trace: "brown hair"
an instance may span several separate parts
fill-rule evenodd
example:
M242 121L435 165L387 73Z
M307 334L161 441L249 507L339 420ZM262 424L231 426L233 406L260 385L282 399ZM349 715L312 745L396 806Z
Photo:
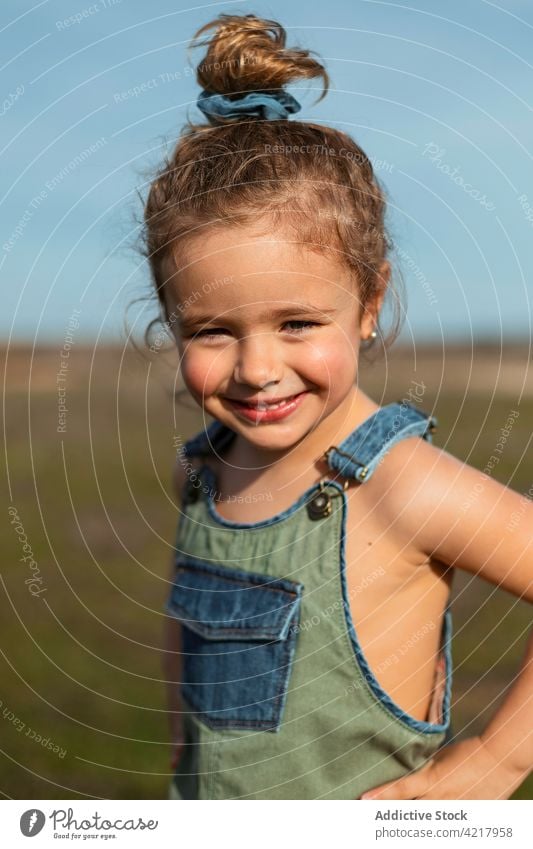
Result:
M166 156L151 185L145 204L141 251L148 261L161 315L150 323L144 336L147 344L152 326L160 321L169 326L164 294L169 259L174 270L180 267L180 249L208 228L245 225L254 220L287 229L310 250L332 252L356 274L361 310L384 284L377 271L393 245L385 229L385 195L366 154L348 134L333 128L292 119L264 120L250 116L218 119L210 116L208 124L187 122L171 155ZM207 46L207 53L197 68L197 82L206 90L236 98L250 91L277 91L295 80L321 79L323 89L318 101L328 92L329 78L324 66L305 49L286 48L286 32L279 23L254 16L222 14L196 31L191 47ZM385 345L395 340L400 328L399 298L393 298L395 321ZM210 38L197 40L209 30L215 30Z

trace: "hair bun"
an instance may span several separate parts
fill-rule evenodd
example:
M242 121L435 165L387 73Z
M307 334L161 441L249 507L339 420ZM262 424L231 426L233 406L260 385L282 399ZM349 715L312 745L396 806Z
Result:
M259 18L252 14L242 15L220 14L217 18L203 26L195 33L190 49L207 45L206 55L197 67L197 81L202 88L208 91L225 95L258 91L279 90L294 80L321 77L325 87L318 100L325 96L329 85L329 77L323 65L311 57L312 51L298 48L286 49L286 30L276 21ZM201 39L202 34L214 29L214 33L209 38Z

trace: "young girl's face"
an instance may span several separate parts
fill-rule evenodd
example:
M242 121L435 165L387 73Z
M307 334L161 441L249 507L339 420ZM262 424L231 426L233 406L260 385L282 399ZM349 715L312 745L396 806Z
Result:
M235 431L260 450L287 451L324 420L344 412L352 401L356 388L360 339L371 332L382 299L360 311L357 288L350 271L331 254L314 252L279 233L257 235L251 228L216 229L188 244L182 268L165 285L166 305L179 351L183 379L191 394L204 411ZM272 402L282 402L276 410Z

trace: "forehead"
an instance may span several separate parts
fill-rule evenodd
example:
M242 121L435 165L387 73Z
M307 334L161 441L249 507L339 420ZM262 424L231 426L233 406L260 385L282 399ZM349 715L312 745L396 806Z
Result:
M291 241L291 237L279 233L261 234L242 228L225 228L209 232L204 239L196 238L179 253L180 265L174 263L172 274L167 277L166 289L183 318L193 318L213 311L217 314L227 312L256 319L285 308L312 309L325 312L358 305L358 293L351 271L332 252L321 252L315 247Z

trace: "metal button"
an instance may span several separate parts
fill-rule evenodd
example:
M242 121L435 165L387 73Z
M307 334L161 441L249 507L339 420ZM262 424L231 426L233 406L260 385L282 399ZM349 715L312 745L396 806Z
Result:
M332 508L330 496L321 489L307 504L307 508L309 517L314 520L323 518L330 515L332 511Z

